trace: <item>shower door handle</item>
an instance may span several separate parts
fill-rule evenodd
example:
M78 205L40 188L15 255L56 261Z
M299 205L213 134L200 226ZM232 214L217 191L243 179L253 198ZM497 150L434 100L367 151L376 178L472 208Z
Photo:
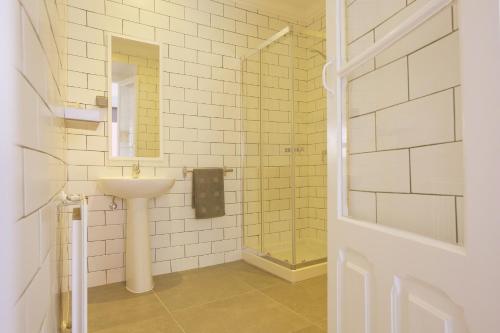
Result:
M328 86L327 77L327 70L329 66L333 63L333 60L330 60L324 64L322 71L322 82L325 90L329 93L333 95L335 94L334 90Z

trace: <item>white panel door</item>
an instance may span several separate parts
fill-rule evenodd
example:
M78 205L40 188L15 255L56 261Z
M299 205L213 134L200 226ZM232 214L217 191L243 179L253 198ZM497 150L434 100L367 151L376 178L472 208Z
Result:
M336 61L336 68L331 70L330 81L336 85L336 94L328 96L328 209L329 217L328 248L329 332L346 333L500 333L500 13L498 0L462 1L452 3L445 0L413 1L422 4L418 9L404 11L412 1L384 0L327 0L328 56ZM398 182L378 192L372 189L359 192L356 200L380 199L374 205L364 204L356 218L349 215L349 177L345 174L352 166L347 153L351 144L345 110L355 104L357 116L369 115L353 131L360 131L374 118L379 121L373 131L365 130L355 148L371 156L362 162L372 161L381 142L372 142L383 130L390 133L391 127L405 122L391 117L396 109L417 119L410 124L419 125L418 108L412 109L411 101L425 103L428 89L434 89L433 97L449 91L453 97L455 127L450 132L452 144L462 146L459 157L463 162L463 174L451 170L463 179L463 192L439 180L449 175L438 174L452 157L422 168L425 172L417 174L422 163L413 163L427 147L434 148L440 145L420 144L420 140L441 140L448 143L445 131L432 130L432 138L422 137L429 127L416 131L411 128L398 132L403 139L386 138L394 148L386 150L401 152L403 159L382 160L367 172L369 179L365 182L362 174L356 174L356 186L377 186L395 177L403 182L409 175L409 186L400 188ZM448 50L436 52L437 58L430 57L423 51L428 45L419 45L419 33L434 37L431 47L455 43L457 35L460 47L456 50L460 75L443 80L447 86L441 89L438 84L444 75L439 72L449 65L455 55L447 55L441 64L438 58ZM433 192L438 199L427 206L425 200L419 202L416 209L407 209L403 200L389 200L391 195L421 195L427 197ZM349 96L349 80L354 76L367 78L357 85L368 98ZM409 88L399 89L398 75L391 72L402 61ZM452 224L451 234L444 223L450 213L456 221L462 219L465 224ZM444 113L431 113L433 124L447 119ZM380 203L396 202L396 209L380 211ZM430 74L423 75L428 64L438 65ZM410 164L410 172L399 174L399 168ZM393 227L408 220L407 229ZM439 23L443 17L449 17L449 25ZM463 218L457 215L461 206L465 206ZM385 71L377 71L377 65L383 62ZM349 54L351 46L358 49L355 55ZM450 5L458 6L458 16L456 9L447 11ZM451 197L452 210L445 210ZM384 84L392 79L394 83L387 88ZM358 10L365 3L370 10ZM460 115L456 108L460 103L462 107ZM440 110L448 104L442 102ZM420 228L427 223L429 228Z

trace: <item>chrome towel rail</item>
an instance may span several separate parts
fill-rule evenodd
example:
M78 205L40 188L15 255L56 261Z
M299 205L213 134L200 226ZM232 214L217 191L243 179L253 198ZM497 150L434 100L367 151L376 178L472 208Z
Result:
M190 169L186 167L183 167L183 174L184 178L186 178L188 174L193 172L193 170L192 168ZM235 170L232 168L223 167L224 171L224 175L225 175L230 172L232 172Z

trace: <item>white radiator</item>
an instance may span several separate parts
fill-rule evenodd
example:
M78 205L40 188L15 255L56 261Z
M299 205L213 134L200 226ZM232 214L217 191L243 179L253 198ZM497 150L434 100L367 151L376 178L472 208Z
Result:
M73 209L71 225L72 233L71 237L72 247L72 257L71 264L72 268L71 281L71 300L72 304L71 321L71 333L87 333L87 272L87 237L88 215L87 199L85 195L67 195L63 192L62 194L65 205L79 205L79 207Z

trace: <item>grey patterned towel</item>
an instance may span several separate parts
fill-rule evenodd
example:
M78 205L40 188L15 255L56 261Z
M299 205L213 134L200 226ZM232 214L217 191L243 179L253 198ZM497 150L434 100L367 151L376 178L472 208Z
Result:
M217 217L225 215L224 186L224 172L223 168L205 168L201 169L193 169L192 192L192 206L195 210L195 216L197 219Z

